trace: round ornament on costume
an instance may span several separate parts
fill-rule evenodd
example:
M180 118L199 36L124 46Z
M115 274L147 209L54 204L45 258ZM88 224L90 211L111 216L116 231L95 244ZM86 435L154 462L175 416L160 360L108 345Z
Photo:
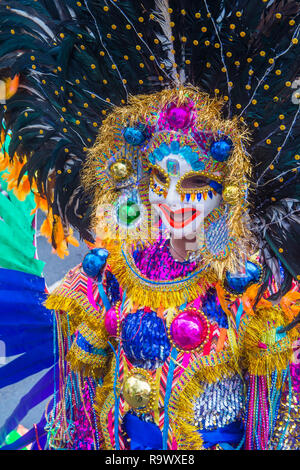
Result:
M224 202L232 205L236 204L238 202L240 195L240 190L238 186L233 185L229 185L225 187L222 193L222 195Z
M122 322L121 329L122 345L126 356L133 366L149 370L155 369L163 364L170 354L170 342L166 333L166 328L163 319L157 316L156 312L144 308L138 310L134 313L129 313Z
M120 204L117 211L117 217L119 222L126 226L129 226L136 222L139 218L141 214L141 211L139 206L136 202L129 200L125 202Z
M139 129L132 127L127 127L124 131L123 135L126 142L133 146L138 146L142 144L143 144L147 137L144 132L140 129Z
M119 315L119 312L120 302L117 302L117 304L109 309L106 313L105 316L104 324L107 331L110 336L114 336L114 337L118 336Z
M191 308L178 314L173 320L170 326L170 339L177 349L187 351L192 351L202 347L207 343L209 336L209 324L203 313L194 308Z
M127 378L125 378L123 388L123 396L126 401L132 408L137 409L145 408L152 403L153 389L153 381L150 375L146 372L142 370L138 369L133 369Z
M234 273L226 272L224 283L224 288L230 293L236 295L240 295L244 293L250 285L260 283L262 275L262 267L258 263L250 262L248 259L246 262L245 269L245 273Z
M232 147L232 143L230 139L223 139L212 143L210 150L212 156L214 160L216 160L220 162L223 162L227 160L230 154Z
M100 248L95 248L90 251L85 257L82 263L82 267L87 276L91 278L96 277L100 274L100 272L104 267L109 253L106 249Z
M109 171L110 175L113 179L117 181L121 181L129 178L129 177L132 173L132 166L131 164L128 160L122 159L118 160L117 160L110 165L109 167Z

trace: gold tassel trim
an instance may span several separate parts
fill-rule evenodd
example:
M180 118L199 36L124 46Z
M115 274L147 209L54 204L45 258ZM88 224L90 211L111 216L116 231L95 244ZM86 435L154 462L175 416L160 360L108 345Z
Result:
M81 373L82 376L97 378L104 376L107 370L107 363L110 357L87 353L77 346L76 341L74 341L67 355L66 359L70 366L73 371Z
M69 334L73 334L81 323L85 322L95 333L102 334L106 331L104 325L104 317L103 312L96 311L90 304L86 296L77 292L73 292L65 288L59 288L50 294L44 304L47 309L66 312L69 318L69 325L70 329ZM64 335L68 335L68 322L66 316L61 315L62 321L62 327Z
M201 450L203 442L201 436L201 432L199 435L199 426L195 424L194 409L195 398L199 396L203 391L200 383L203 381L211 383L229 376L235 374L235 362L230 351L223 351L212 356L203 356L189 365L179 379L172 393L169 405L169 415L172 426L173 433L178 445L178 450Z
M243 318L240 326L239 345L240 357L242 365L253 375L268 375L277 369L278 372L285 369L291 361L292 355L292 341L297 337L294 331L287 332L285 336L276 341L275 335L277 328L286 326L288 322L282 310L277 305L270 308L264 306L255 312L255 316L251 315L247 315Z
M114 405L115 401L113 390L113 373L115 366L115 358L113 358L108 374L105 377L102 385L97 385L94 402L94 407L98 423L98 426L101 431L103 437L105 442L105 450L113 450L109 433L107 419L108 421L108 414Z
M131 299L133 303L139 306L144 306L156 309L160 307L165 309L183 304L185 302L190 302L199 296L204 294L207 290L216 280L215 274L210 271L203 271L190 280L183 279L177 284L162 281L156 284L145 278L140 275L132 260L130 260L130 255L126 252L126 261L120 246L115 248L111 247L111 249L108 261L112 271L121 285L126 287L126 295ZM127 265L131 262L131 266Z

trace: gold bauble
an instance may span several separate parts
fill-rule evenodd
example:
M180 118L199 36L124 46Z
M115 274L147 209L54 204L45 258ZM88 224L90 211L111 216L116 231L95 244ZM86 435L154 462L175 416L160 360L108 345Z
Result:
M230 185L224 187L222 194L224 202L230 204L235 204L238 202L240 194L240 191L238 186Z
M149 403L151 396L152 391L150 383L147 380L142 374L137 373L131 376L126 379L123 388L123 395L126 401L131 407L136 408L143 408Z
M110 167L109 166L109 171L112 178L116 180L123 180L129 177L132 172L132 167L129 161L123 160L117 160L116 162L112 163Z

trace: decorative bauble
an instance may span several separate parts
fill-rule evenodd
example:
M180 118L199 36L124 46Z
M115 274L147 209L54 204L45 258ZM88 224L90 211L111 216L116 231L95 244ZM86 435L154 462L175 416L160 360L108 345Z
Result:
M208 338L209 330L208 322L203 314L195 309L191 309L182 312L175 317L170 326L170 334L171 340L177 348L187 351L190 351L204 345Z
M262 267L258 263L254 263L247 260L245 267L245 272L241 273L233 273L227 272L225 276L224 285L225 289L232 293L232 294L241 295L250 285L255 284L260 282L262 275Z
M232 205L236 204L238 202L240 195L240 190L238 186L232 185L227 185L229 186L225 186L223 190L222 195L224 202Z
M120 204L118 208L117 214L119 222L127 226L129 226L136 221L140 217L141 213L140 207L139 206L136 202L129 200L125 202Z
M111 164L109 168L109 172L112 178L118 181L124 180L128 178L132 173L132 167L130 162L124 159L120 160L118 160Z
M150 382L143 374L137 372L134 373L125 380L123 388L123 394L124 398L129 405L134 408L145 408L151 399L152 389Z
M232 142L228 139L223 139L212 143L211 147L210 148L210 152L212 156L212 158L220 162L226 161L228 158L230 154L232 146Z
M119 302L117 305L111 308L106 312L105 317L104 324L107 331L110 336L112 336L116 337L118 333L118 312Z
M147 137L143 131L139 129L132 127L127 127L124 131L123 135L126 142L133 146L137 146L143 144Z
M178 131L179 129L183 130L191 127L194 125L196 117L194 110L194 104L191 100L179 106L175 103L170 103L164 110L160 119L160 123L168 125L167 126L171 129Z
M109 253L106 249L100 248L95 248L97 249L92 249L85 257L82 263L82 267L84 271L87 275L89 277L97 277L100 273L100 271L104 268Z

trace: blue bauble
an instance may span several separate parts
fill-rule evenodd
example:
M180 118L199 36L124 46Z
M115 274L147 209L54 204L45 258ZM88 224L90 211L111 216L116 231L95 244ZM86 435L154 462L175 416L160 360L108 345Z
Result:
M213 158L214 159L220 162L226 161L228 158L230 154L232 146L232 143L230 139L222 139L211 144L210 151Z
M88 277L97 277L99 274L102 268L105 266L107 258L109 253L106 249L100 248L95 248L90 251L85 257L82 263L82 266L84 271Z
M259 283L262 273L262 268L258 264L247 261L245 269L245 274L241 277L231 273L227 272L226 275L226 282L225 287L229 287L229 289L232 293L241 294L252 284Z
M136 146L141 145L146 139L146 137L144 133L140 130L132 127L127 127L129 128L126 128L123 135L124 135L124 137L125 141L131 145Z

